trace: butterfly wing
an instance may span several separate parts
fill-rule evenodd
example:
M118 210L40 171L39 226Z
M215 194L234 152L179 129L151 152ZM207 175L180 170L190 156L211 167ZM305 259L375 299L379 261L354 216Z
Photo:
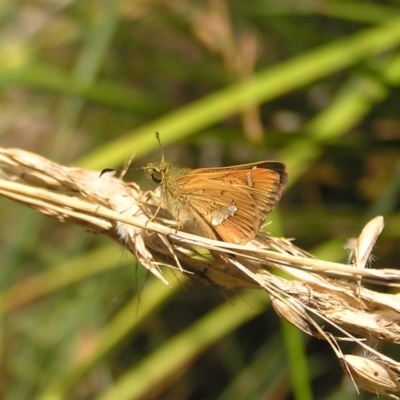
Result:
M248 169L232 167L209 169L197 169L177 179L180 194L185 200L181 215L182 222L188 220L187 216L195 214L198 218L196 220L200 228L207 237L242 244L251 240L256 234L265 217L273 208L280 199L287 177L273 170L257 167Z
M251 195L236 187L232 188L230 184L223 182L219 182L212 179L200 178L194 181L186 179L183 177L179 179L179 184L184 183L181 188L181 192L185 198L184 206L178 219L181 218L183 222L193 222L193 219L187 217L194 214L197 216L194 220L203 232L204 235L210 238L236 243L245 243L252 239L257 231L260 223L260 220L255 202Z
M189 175L200 175L209 179L223 179L227 181L234 177L238 182L235 183L243 190L247 191L253 196L260 211L263 215L263 219L276 205L279 201L281 197L288 180L287 166L283 163L274 161L263 161L261 162L228 167L210 168L192 170Z

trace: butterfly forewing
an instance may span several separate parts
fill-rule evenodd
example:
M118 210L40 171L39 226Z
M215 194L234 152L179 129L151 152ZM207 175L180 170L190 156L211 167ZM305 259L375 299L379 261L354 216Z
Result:
M256 201L258 206L265 201L265 196L269 197L265 211L265 215L271 211L279 201L287 183L288 177L286 165L280 162L272 161L263 161L260 162L228 167L209 168L197 169L190 171L189 175L198 175L206 176L210 179L220 179L224 177L228 180L233 176L237 179L241 180L241 184L242 189L248 190L257 197Z
M185 201L181 211L183 220L187 219L186 215L194 214L198 216L197 221L199 226L208 237L236 243L246 243L254 237L265 217L273 208L279 200L287 180L286 168L283 164L275 162L265 162L233 167L205 169L197 169L177 179L180 195ZM272 166L275 170L265 168L264 166Z
M208 237L236 243L244 243L250 240L258 229L260 223L260 219L256 204L252 196L248 193L242 190L234 184L219 180L217 185L215 179L208 179L201 175L197 180L187 179L187 176L182 176L177 182L181 187L181 192L185 199L185 208L181 211L188 215L196 214L207 226L208 233L206 234ZM201 229L203 224L197 220ZM186 215L182 215L183 219L186 219Z

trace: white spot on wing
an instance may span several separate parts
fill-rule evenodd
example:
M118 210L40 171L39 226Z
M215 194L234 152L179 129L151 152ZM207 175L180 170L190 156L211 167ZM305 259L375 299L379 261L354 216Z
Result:
M251 178L251 172L249 172L246 174L247 184L247 185L251 187L253 186L253 182Z
M220 207L220 209L219 210L215 210L211 213L212 217L211 223L213 226L217 226L223 223L223 221L227 219L231 216L234 216L237 210L237 208L233 200L231 205L227 207Z

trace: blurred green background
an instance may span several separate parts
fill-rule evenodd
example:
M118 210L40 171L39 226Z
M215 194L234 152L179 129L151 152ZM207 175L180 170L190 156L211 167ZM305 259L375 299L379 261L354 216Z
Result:
M383 214L387 225L376 246L374 268L398 268L400 225L399 201L400 181L400 9L398 0L386 1L276 0L234 1L212 0L199 1L3 0L0 4L0 146L17 147L43 155L59 163L99 170L122 165L135 153L134 167L161 157L154 132L160 132L167 158L186 167L228 166L273 158L289 164L289 185L277 210L270 216L272 234L296 239L295 244L323 259L345 262L347 255L343 248L347 239L358 234L370 217ZM371 399L376 397L364 392L358 395L326 343L308 338L280 321L270 308L267 296L260 292L223 293L211 287L200 287L164 270L171 287L163 286L118 245L74 226L60 224L8 200L0 199L0 282L1 326L0 397L5 400L108 399ZM376 348L399 360L399 348L380 345ZM149 188L140 172L128 176ZM349 352L358 350L347 344Z

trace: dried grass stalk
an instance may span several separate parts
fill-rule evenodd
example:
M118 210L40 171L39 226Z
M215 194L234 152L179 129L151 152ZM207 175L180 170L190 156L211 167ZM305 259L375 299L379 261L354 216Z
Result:
M353 258L350 265L318 260L293 245L289 240L261 234L245 246L216 241L179 231L174 228L174 222L159 215L154 220L150 220L158 201L155 196L143 193L135 183L126 183L107 174L99 178L99 172L61 166L42 157L19 149L0 149L0 195L19 202L60 221L80 224L88 231L99 234L107 234L133 253L148 270L165 283L160 264L177 268L194 279L228 288L244 288L261 289L269 294L274 308L281 317L308 334L327 340L334 350L344 369L352 378L355 384L369 391L395 399L400 398L389 392L399 392L400 364L368 346L367 339L373 338L395 343L400 343L400 296L381 293L361 287L361 280L394 286L400 286L400 271L390 269L378 270L363 268L383 225L383 217L377 217L352 245ZM354 341L365 350L364 355L343 355L338 344L340 340ZM286 273L288 277L278 276L269 272L273 267ZM336 328L335 337L328 331Z

